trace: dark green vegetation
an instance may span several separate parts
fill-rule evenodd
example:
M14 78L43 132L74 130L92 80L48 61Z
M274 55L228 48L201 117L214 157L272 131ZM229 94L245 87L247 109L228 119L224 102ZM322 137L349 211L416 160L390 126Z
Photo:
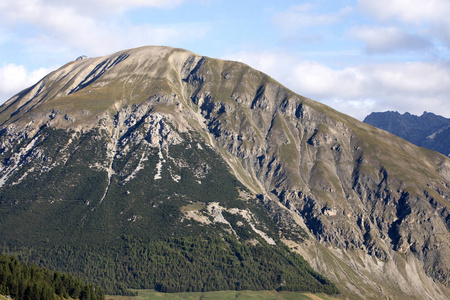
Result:
M157 240L174 234L187 235L214 232L214 228L194 226L195 222L182 219L181 207L192 202L218 202L227 207L244 208L248 206L246 201L238 200L238 189L243 187L228 171L225 164L213 151L203 144L203 150L196 148L196 141L192 141L193 146L187 149L185 144L171 146L169 153L172 159L165 156L166 162L162 171L160 180L154 180L158 158L158 150L154 148L145 149L148 159L145 163L145 167L134 180L127 182L123 181L135 168L129 164L137 164L136 159L144 150L145 146L140 144L127 155L114 161L113 167L117 174L112 176L108 192L101 204L100 200L107 187L107 176L105 170L99 170L98 165L105 165L106 139L100 132L90 132L73 139L72 143L68 144L71 133L47 128L38 133L35 152L26 154L24 160L39 153L45 153L45 157L29 163L15 176L10 178L10 182L15 182L27 172L30 173L18 184L5 186L0 192L0 211L3 217L0 221L0 232L3 244L15 246L29 245L38 246L57 246L62 244L77 245L81 244L94 245L114 244L123 234L140 237L144 240ZM207 172L199 185L193 173L207 167ZM189 162L189 168L177 167L174 162ZM176 183L171 177L172 173L181 175L181 179ZM4 160L8 160L13 153L2 153ZM28 143L33 139L29 138L21 143ZM22 226L12 226L18 223Z
M153 289L164 292L235 290L278 290L338 293L337 287L313 270L306 261L286 248L269 245L252 229L247 220L240 215L224 211L223 216L235 230L239 240L231 233L227 223L199 223L183 216L183 206L202 208L213 201L225 209L236 209L250 211L258 228L277 240L278 225L264 214L260 201L254 198L242 198L238 192L246 190L230 173L222 159L198 138L182 135L185 142L173 145L163 152L164 162L160 179L154 179L159 159L158 149L149 147L142 143L133 145L131 151L114 160L112 167L115 171L103 202L99 202L108 184L108 177L98 166L105 166L106 136L100 131L92 131L78 136L69 131L44 128L33 138L25 139L25 144L35 141L35 150L24 155L24 159L46 153L40 159L32 161L9 180L18 184L8 185L0 191L0 233L2 237L2 252L17 255L22 261L74 274L104 287L108 293L127 294L128 288ZM126 181L140 162L146 165L133 180ZM6 162L12 153L1 153ZM139 162L144 150L147 160ZM176 175L180 176L179 181L172 179ZM297 237L301 241L301 231ZM23 226L12 226L19 223Z
M20 263L18 259L14 257L0 255L0 294L9 295L16 300L49 300L65 298L71 298L83 300L103 300L105 296L102 288L91 284L87 284L81 280L69 275L56 272L34 266L28 266Z
M126 288L153 289L162 292L191 292L229 290L270 290L323 292L329 294L337 294L338 290L331 282L316 272L298 255L285 248L272 246L262 243L257 246L241 244L234 236L230 235L223 238L207 238L197 237L175 238L147 243L134 239L124 238L124 246L120 249L96 249L84 247L74 248L63 247L53 250L43 248L26 252L18 252L23 260L40 258L42 264L59 269L78 270L77 275L85 275L96 283L104 286L109 293L123 294Z

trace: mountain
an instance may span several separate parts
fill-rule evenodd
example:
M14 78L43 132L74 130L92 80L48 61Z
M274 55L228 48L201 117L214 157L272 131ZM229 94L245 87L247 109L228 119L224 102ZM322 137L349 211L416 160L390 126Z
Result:
M450 159L435 152L409 144L400 138L338 112L322 104L295 94L266 75L244 64L201 56L185 50L163 47L145 47L117 52L108 56L74 61L49 74L35 85L17 94L0 107L0 243L2 251L17 253L22 258L96 279L108 290L114 286L155 288L167 291L209 289L310 289L335 294L334 281L345 299L445 299L449 298L450 237L449 233Z
M430 113L425 112L420 116L413 115L409 113L401 114L397 112L389 111L384 112L376 112L372 113L365 118L363 122L387 131L400 137L416 145L436 151L448 156L450 155L450 119Z

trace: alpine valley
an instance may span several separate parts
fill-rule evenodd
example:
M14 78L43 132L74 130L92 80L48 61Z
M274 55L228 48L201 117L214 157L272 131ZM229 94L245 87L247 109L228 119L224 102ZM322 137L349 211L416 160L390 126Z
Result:
M129 288L154 289L167 292L225 290L286 290L320 292L348 299L450 299L450 159L436 152L415 146L389 133L359 121L312 100L299 96L264 74L241 63L204 57L185 50L163 47L143 47L96 58L84 58L70 62L12 98L0 107L0 243L2 253L17 255L21 261L71 273L101 285L110 293L123 293Z

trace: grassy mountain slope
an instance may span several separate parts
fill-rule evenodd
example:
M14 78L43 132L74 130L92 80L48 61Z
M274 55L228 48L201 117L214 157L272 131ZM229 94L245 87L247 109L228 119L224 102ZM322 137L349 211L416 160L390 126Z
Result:
M107 296L106 300L140 300L149 299L153 297L164 300L179 300L183 299L196 300L202 299L221 300L235 299L246 300L250 299L273 300L282 300L280 299L289 300L324 300L337 299L327 295L321 294L302 293L296 292L287 292L265 291L224 291L214 292L192 293L186 293L164 294L149 290L138 290L138 296Z

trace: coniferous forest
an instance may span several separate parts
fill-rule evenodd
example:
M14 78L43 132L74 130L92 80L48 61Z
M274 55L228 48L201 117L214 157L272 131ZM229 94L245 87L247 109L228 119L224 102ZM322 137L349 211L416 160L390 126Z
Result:
M222 237L175 237L148 243L144 243L132 237L122 237L125 241L122 248L97 250L67 247L30 250L16 252L21 260L39 262L47 267L74 273L78 276L85 276L85 279L105 288L106 292L112 294L130 294L126 289L154 289L161 292L194 292L228 290L266 290L323 292L329 294L338 294L338 290L332 282L313 270L301 256L284 247L272 246L261 241L260 245L250 245L239 242L232 234Z
M40 268L36 266L30 266L20 263L18 259L14 257L1 255L0 258L0 294L11 296L15 300L53 300L65 298L66 299L71 298L83 300L102 300L105 298L103 288L91 284L87 284L83 281L70 275L52 271L48 269Z

